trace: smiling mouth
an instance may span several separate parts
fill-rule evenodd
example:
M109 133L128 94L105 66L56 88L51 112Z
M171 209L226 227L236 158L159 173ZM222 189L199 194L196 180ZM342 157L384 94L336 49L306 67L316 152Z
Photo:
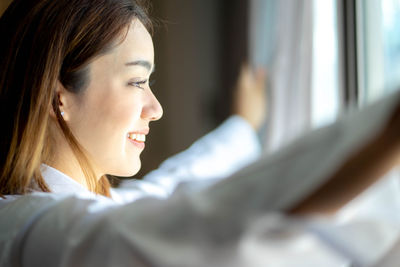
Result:
M141 150L143 150L145 147L146 135L144 134L132 133L128 133L127 136L128 140L134 145Z
M128 133L127 135L128 139L138 142L144 143L146 140L146 135L144 134L138 134L132 133Z

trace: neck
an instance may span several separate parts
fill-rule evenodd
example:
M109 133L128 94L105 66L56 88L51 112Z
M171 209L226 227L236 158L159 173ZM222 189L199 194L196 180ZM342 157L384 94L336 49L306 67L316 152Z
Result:
M51 158L45 163L50 166L60 171L68 176L85 187L85 188L89 189L85 175L74 153L60 129L52 123L53 125L52 130L53 146ZM101 175L95 175L100 179Z
M47 162L46 164L60 171L68 176L85 187L85 188L89 189L86 180L86 178L75 156L72 151L67 151L63 152L61 151L65 149L59 149L60 153L57 153L50 162Z

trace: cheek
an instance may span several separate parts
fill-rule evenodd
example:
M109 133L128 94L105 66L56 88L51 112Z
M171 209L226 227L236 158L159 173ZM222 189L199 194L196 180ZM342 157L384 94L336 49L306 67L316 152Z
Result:
M130 131L135 130L140 119L142 107L141 102L140 95L127 91L129 92L125 94L111 95L107 96L109 97L104 98L101 104L99 105L103 107L99 109L100 115L95 120L98 128L101 128L102 130L108 137L115 136L117 137L124 136Z
M105 158L102 160L109 160L117 154L124 152L126 139L125 138L128 132L138 129L140 121L142 108L140 94L133 92L119 91L123 93L115 94L108 94L90 101L81 112L78 129L80 140L87 150L96 158L100 155Z
M106 111L104 115L110 123L108 124L116 131L116 128L127 131L132 131L140 119L141 115L141 108L140 101L136 98L130 98L120 99L120 101L116 102L110 106L110 109Z

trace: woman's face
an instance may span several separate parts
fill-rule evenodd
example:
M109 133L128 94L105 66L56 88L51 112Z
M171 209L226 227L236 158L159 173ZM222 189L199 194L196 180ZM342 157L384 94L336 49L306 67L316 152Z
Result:
M90 83L87 89L81 94L76 95L65 91L61 100L65 120L75 136L87 152L98 174L109 174L121 176L131 176L139 171L141 164L139 156L145 147L145 138L149 131L149 121L159 120L162 115L162 107L150 89L148 81L154 67L154 52L152 38L142 23L138 20L134 20L124 41L110 53L98 58L90 64Z

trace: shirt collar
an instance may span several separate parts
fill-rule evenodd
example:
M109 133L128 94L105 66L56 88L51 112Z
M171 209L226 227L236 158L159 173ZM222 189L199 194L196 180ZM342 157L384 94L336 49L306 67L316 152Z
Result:
M45 164L41 164L41 170L42 176L49 188L51 192L56 193L90 193L90 191L82 185L77 182L70 177L54 168L49 166Z

